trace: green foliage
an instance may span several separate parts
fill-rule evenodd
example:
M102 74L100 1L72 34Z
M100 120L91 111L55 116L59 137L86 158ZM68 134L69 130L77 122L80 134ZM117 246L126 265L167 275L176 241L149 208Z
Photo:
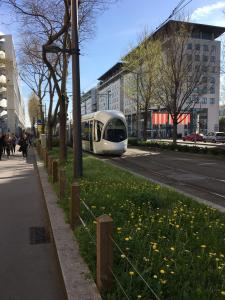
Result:
M90 156L85 156L83 160L84 164L84 177L80 180L81 198L91 209L95 216L106 214L112 216L114 223L114 239L125 254L121 255L115 247L113 270L130 299L155 299L153 295L136 273L128 263L126 257L133 263L160 299L222 299L222 293L225 293L225 274L224 270L225 262L224 258L225 248L225 216L214 209L197 203L183 195L155 184L109 165ZM96 265L95 230L95 220L82 204L81 209L81 216L86 224L88 231L81 226L74 232L80 244L80 250L94 277ZM115 282L111 294L105 295L103 299L126 299ZM72 183L72 159L70 153L66 168L68 183ZM54 149L51 155L58 155ZM68 216L68 204L65 212Z

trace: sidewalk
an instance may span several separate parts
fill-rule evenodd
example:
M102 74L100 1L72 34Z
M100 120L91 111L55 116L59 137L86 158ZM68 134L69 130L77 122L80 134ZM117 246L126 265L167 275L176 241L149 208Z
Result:
M66 299L64 286L53 242L49 237L48 232L49 228L45 204L34 161L34 155L31 149L27 160L22 157L21 153L18 152L8 160L4 155L2 161L0 161L0 256L0 299L5 300L58 300L62 300ZM42 234L46 231L46 235Z

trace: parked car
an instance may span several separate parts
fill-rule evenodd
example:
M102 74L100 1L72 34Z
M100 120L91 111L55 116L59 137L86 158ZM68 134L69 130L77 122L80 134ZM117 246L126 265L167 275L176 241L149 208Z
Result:
M205 134L203 138L204 142L215 142L213 143L219 142L223 142L224 144L225 140L225 132L209 132L206 136Z
M203 141L203 136L201 134L193 133L185 136L184 135L182 139L184 140L182 141L193 141L191 142L199 141Z

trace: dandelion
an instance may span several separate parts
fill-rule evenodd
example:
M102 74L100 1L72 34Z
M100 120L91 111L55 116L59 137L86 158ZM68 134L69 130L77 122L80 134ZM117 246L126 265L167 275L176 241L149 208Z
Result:
M126 256L123 254L121 254L121 258L125 258Z
M170 248L171 251L175 251L175 248L173 247Z
M124 241L125 239L125 241L129 241L129 237L125 237Z
M206 245L202 244L204 245L199 246L202 248L206 248Z
M94 209L97 207L94 205L92 205L91 208Z
M175 274L174 271L169 272L172 274Z
M153 278L157 279L157 275L153 275Z
M161 269L160 272L161 274L165 274L165 270Z
M166 284L167 280L162 280L161 278L160 282L163 284Z
M129 274L130 276L134 276L134 272L132 271L130 271Z
M143 297L140 295L137 296L138 300L139 299Z
M123 229L121 227L117 227L117 231L121 231Z
M97 224L97 223L94 219L93 224Z
M221 291L221 295L225 296L225 291Z

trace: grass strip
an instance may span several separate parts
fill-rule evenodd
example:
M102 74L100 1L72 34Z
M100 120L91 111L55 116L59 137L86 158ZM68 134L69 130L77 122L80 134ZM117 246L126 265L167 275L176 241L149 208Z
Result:
M138 275L127 262L126 257L131 261L160 299L225 299L225 215L212 208L202 205L181 194L155 184L109 165L89 155L85 155L83 159L84 167L84 177L80 180L81 192L81 199L85 201L96 216L107 214L113 217L115 229L113 237L125 254L120 253L115 248L113 270L130 299L155 299ZM87 225L88 231L82 226L76 229L75 234L79 242L81 253L95 278L96 257L95 238L95 220L82 204L81 209L81 216ZM72 182L72 154L69 153L66 169L68 180L68 186L67 195L62 206L68 219L68 208L69 186ZM110 294L106 295L104 299L111 300L126 299L116 283ZM57 149L51 153L57 158Z

